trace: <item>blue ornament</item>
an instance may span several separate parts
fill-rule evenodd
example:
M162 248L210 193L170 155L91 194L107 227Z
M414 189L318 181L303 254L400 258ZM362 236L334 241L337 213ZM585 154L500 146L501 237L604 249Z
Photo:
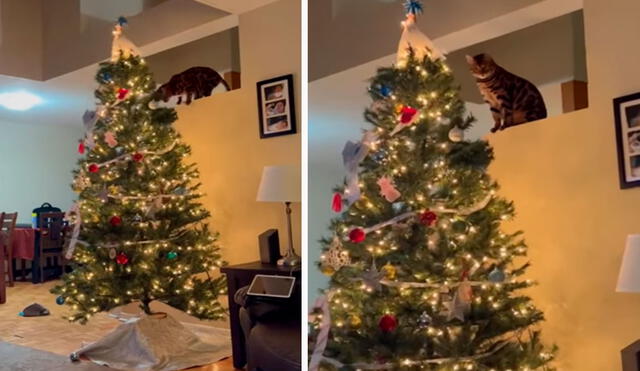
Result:
M58 296L56 299L56 304L61 305L63 305L65 302L65 298L62 296Z
M494 283L501 283L505 281L506 277L505 273L501 270L496 267L489 273L488 277L489 281L493 282Z
M169 260L173 260L177 258L178 254L177 253L172 251L172 252L167 253L167 257Z
M391 88L385 85L382 85L379 90L380 94L385 97L389 97L390 96L392 92Z
M177 187L173 192L174 194L183 196L186 195L187 191L188 190L184 187Z
M127 24L128 24L128 23L127 19L123 16L119 16L121 17L118 17L117 21L118 25L123 26Z
M103 81L111 81L112 77L112 76L109 72L105 72L101 74L103 75L101 76Z
M24 317L24 312L19 312L19 314L18 315L22 317Z
M411 14L416 15L423 12L423 6L420 0L406 0L404 6L407 12L407 14Z
M405 204L402 202L396 202L392 204L392 208L396 213L400 213L404 208Z

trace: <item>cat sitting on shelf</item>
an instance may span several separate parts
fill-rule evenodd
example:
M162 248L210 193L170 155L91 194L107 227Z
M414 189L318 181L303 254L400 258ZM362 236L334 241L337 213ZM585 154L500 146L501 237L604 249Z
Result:
M536 86L527 80L511 73L501 67L487 54L479 54L474 57L465 56L481 93L486 103L490 105L495 124L490 132L494 132L513 126L536 120L547 118L547 110L542 96Z
M210 96L216 89L220 90L229 91L230 88L228 84L219 73L212 69L207 67L192 67L179 74L172 76L169 82L162 85L157 89L155 98L166 103L173 99L171 97L178 97L176 104L182 104L183 102L188 105L194 100Z

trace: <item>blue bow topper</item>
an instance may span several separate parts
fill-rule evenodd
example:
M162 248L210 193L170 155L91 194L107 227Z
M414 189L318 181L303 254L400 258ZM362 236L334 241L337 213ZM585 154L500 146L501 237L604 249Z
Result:
M406 0L404 4L407 14L411 14L415 15L423 13L423 6L420 0Z

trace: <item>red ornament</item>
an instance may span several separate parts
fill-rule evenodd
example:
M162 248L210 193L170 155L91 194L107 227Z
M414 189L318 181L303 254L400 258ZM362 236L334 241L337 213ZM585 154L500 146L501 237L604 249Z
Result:
M137 162L141 162L143 160L144 156L144 155L140 153L136 153L132 155L132 157L133 161Z
M96 164L90 164L88 168L88 171L91 173L97 173L99 170L99 166Z
M112 216L109 221L110 223L113 227L117 227L121 225L122 223L122 218L118 216Z
M117 93L117 98L121 100L125 99L127 95L129 92L129 90L124 88L120 88Z
M436 216L438 215L433 212L428 210L424 212L419 216L421 223L427 226L433 226L435 222L436 222L438 217Z
M355 243L359 243L365 240L366 234L364 230L360 228L354 228L356 229L351 230L349 234L349 238L351 242Z
M336 192L333 197L332 204L332 210L337 213L340 213L342 210L342 196L340 193Z
M80 141L78 147L78 153L80 154L84 154L85 152L85 146L83 141Z
M128 263L129 261L129 259L126 254L122 253L117 254L115 261L116 259L117 264L124 265Z
M398 324L397 319L393 316L388 314L381 317L381 318L379 322L379 328L384 332L391 332L395 330L397 328Z
M413 122L415 117L418 112L418 110L414 108L407 106L405 106L401 108L400 121L403 124L409 124Z

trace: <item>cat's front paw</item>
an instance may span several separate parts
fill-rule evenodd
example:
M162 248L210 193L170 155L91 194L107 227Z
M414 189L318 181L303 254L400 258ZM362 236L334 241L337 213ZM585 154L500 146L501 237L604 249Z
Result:
M501 129L500 127L494 127L489 130L491 131L489 132L494 133Z

